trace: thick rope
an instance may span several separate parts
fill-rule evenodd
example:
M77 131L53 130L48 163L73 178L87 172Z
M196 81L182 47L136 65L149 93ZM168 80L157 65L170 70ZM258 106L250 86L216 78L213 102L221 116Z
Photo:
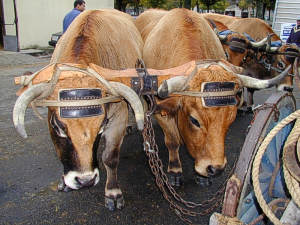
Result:
M284 176L287 187L291 195L293 200L298 207L300 208L300 191L299 184L291 175L285 165L283 167ZM296 188L297 187L299 188Z
M296 180L288 169L284 161L283 169L285 181L288 189L292 197L292 198L299 208L300 206L300 190L298 181ZM282 154L285 154L285 149L287 149L290 147L291 147L295 148L297 143L299 142L300 132L300 119L297 119L293 129L288 137L284 149L284 153Z
M273 128L265 138L258 150L253 163L252 173L252 177L254 190L257 200L266 216L276 225L282 225L282 224L278 218L276 217L272 211L268 206L268 205L263 197L262 192L260 188L259 177L259 170L261 161L267 147L272 140L279 131L288 124L298 118L300 118L300 110L297 110L297 111L291 114L287 117L285 118ZM299 183L298 186L299 188ZM288 190L291 191L293 190Z

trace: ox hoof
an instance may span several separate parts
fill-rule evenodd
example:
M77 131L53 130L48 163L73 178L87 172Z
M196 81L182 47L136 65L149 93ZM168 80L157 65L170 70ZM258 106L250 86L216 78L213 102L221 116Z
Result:
M183 180L182 175L181 173L172 173L168 174L168 179L170 184L175 187L179 187L183 184Z
M195 175L195 180L196 184L200 186L201 187L207 187L211 185L212 183L211 179L209 177L205 177L197 175Z
M68 192L73 190L67 186L66 185L62 177L59 182L57 187L58 191Z
M117 209L122 209L124 207L125 203L123 196L117 197L116 199L108 197L105 196L105 207L109 209L110 211L114 211L117 207Z

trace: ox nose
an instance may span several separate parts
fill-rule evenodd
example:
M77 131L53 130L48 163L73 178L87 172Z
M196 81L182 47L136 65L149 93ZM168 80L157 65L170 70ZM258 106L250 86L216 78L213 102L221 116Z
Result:
M95 175L92 179L89 177L80 177L76 176L75 179L78 184L82 187L89 187L94 186L97 176L97 174L95 174Z
M293 92L293 87L287 86L286 86L282 89L285 91L289 92Z
M211 166L213 165L210 165L206 168L208 176L211 177L220 175L223 170L222 168Z

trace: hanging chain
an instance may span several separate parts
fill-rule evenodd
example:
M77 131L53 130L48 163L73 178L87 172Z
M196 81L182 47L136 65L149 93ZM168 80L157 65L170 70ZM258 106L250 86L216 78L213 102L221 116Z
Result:
M158 187L162 193L164 197L170 204L170 208L174 210L176 214L180 219L189 224L192 224L192 221L185 217L188 216L193 216L202 215L200 216L206 215L210 213L222 204L222 202L226 185L223 184L221 188L216 192L212 198L205 201L201 203L196 203L189 201L184 200L175 190L168 181L168 178L163 169L163 165L160 159L158 154L159 152L158 147L155 141L155 136L151 117L155 110L156 105L155 103L155 99L153 95L147 95L144 97L148 100L149 110L145 115L145 124L144 129L142 133L144 141L144 150L148 158L148 162L152 172L154 174L156 183ZM195 208L197 207L201 207L204 209L200 212L192 211L186 208ZM228 177L225 182L226 184L233 171L234 165ZM180 203L180 204L184 206L177 205L176 201Z

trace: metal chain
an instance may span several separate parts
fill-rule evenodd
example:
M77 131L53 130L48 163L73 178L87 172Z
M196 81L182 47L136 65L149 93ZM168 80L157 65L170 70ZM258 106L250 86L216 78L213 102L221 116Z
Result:
M193 222L184 216L189 216L206 215L210 213L215 209L222 204L223 197L226 186L223 183L222 188L220 188L212 198L207 200L202 203L196 203L189 201L184 200L175 190L168 181L168 178L163 169L163 165L160 159L158 154L159 152L158 147L155 141L155 136L151 117L155 109L155 100L153 95L147 95L148 100L150 105L149 110L145 115L145 124L144 129L142 133L144 140L144 149L148 158L148 162L152 172L154 174L156 183L158 187L162 193L164 197L170 204L170 208L174 210L176 214L180 219L189 224ZM198 212L192 211L186 208L195 208L198 207L202 207L204 211ZM228 177L225 182L226 184L233 171L234 166ZM183 205L183 207L177 204L173 199ZM168 192L172 194L170 196Z

